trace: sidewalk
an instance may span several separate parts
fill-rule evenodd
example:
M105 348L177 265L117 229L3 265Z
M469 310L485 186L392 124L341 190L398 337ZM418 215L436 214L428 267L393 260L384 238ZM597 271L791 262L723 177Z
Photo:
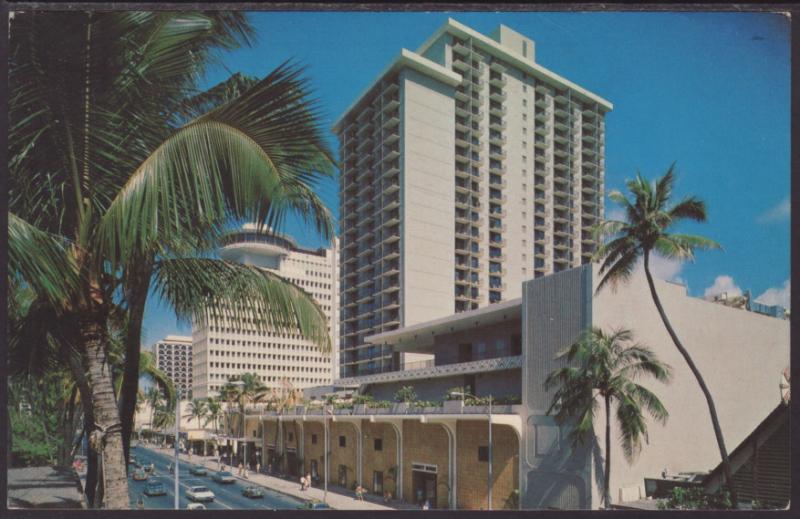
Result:
M348 510L419 510L417 506L395 500L388 504L383 503L379 496L365 494L364 502L354 498L354 492L328 484L327 502L333 509ZM305 500L315 499L322 502L324 495L324 489L316 487L312 487L305 491L301 491L299 481L293 481L248 471L248 479L238 476L238 468L226 465L226 470L230 471L234 476L243 481L255 484L295 497ZM217 470L217 463L207 461L211 459L216 460L215 456L204 457L197 455L192 455L190 460L187 454L180 454L180 461L195 464L202 464L210 470ZM166 454L174 455L174 449L168 449L149 447Z

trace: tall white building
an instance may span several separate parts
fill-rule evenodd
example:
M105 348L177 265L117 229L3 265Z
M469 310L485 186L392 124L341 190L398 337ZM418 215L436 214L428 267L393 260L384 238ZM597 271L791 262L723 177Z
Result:
M450 19L415 52L404 49L339 119L333 129L339 138L342 169L340 187L342 307L341 378L393 370L416 359L398 357L388 345L366 344L368 336L520 296L521 281L563 270L588 262L597 244L589 230L603 215L605 113L612 109L611 103L536 63L534 41L502 25L489 37Z
M247 225L241 230L227 236L227 243L219 252L222 259L263 268L293 282L311 295L324 311L328 319L332 345L332 352L324 354L314 344L298 335L276 332L261 333L243 324L209 322L202 326L195 322L191 331L194 350L194 396L200 398L215 395L231 376L247 372L257 373L267 388L281 390L290 387L299 389L331 383L334 372L338 372L338 240L334 240L332 247L313 250L299 247L291 237L279 234L268 235L256 233L253 227Z
M182 399L190 398L189 392L193 386L193 362L192 337L168 335L153 346L156 364L159 370L166 374L180 393Z

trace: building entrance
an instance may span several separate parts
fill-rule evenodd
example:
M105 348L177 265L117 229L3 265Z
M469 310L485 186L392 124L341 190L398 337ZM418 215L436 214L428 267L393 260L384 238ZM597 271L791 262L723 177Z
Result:
M412 470L412 491L416 504L422 506L427 499L430 508L436 508L436 500L437 474L433 473L416 470Z

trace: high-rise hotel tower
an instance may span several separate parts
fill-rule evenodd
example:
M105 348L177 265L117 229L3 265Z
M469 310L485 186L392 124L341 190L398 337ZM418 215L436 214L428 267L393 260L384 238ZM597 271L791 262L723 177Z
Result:
M451 19L414 53L404 49L333 126L340 142L341 174L341 378L394 370L417 360L392 353L391 347L365 344L368 336L520 296L521 281L587 263L598 245L589 229L603 216L604 118L612 104L536 63L534 42L502 25L489 38Z

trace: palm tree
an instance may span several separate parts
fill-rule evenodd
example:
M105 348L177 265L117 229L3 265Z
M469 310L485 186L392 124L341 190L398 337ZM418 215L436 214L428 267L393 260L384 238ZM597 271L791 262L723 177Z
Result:
M206 406L206 402L204 399L194 398L188 404L187 408L187 412L184 416L184 418L188 418L190 423L193 418L197 421L198 426L200 425L200 421L206 417L207 410Z
M156 408L162 404L163 398L162 394L158 387L152 385L145 394L145 399L149 406L150 410L150 428L154 430L154 416Z
M603 401L605 412L605 452L604 501L606 508L610 507L610 469L611 449L610 430L612 405L616 403L616 420L622 435L621 442L625 458L630 464L640 452L642 436L647 442L647 428L643 414L643 408L660 423L665 424L669 414L660 401L652 392L634 381L642 376L649 376L666 383L670 378L670 367L659 361L651 350L640 344L632 344L633 336L629 330L620 329L608 334L598 328L592 328L556 358L566 358L568 365L554 370L545 380L545 390L557 388L547 414L555 413L556 420L560 425L574 420L575 425L569 435L573 450L582 444L594 431L594 418L598 408L598 397Z
M675 178L673 163L665 174L650 183L639 174L626 184L633 198L615 190L609 193L609 198L625 210L625 220L607 220L598 225L596 231L599 236L612 238L597 250L593 259L602 260L600 272L603 276L597 288L598 293L606 284L616 285L629 279L639 258L643 258L643 266L651 295L660 317L675 346L683 357L697 381L706 400L722 462L723 471L733 506L737 507L737 497L733 482L729 458L712 396L699 370L668 319L657 292L650 269L650 258L654 253L669 259L694 261L696 250L710 250L722 248L717 242L700 236L676 233L672 232L675 225L684 220L705 222L707 218L705 202L691 195L672 205L671 200Z
M310 99L301 68L284 64L259 82L239 76L200 96L195 86L216 49L231 49L250 42L252 30L243 14L234 12L32 12L18 13L11 22L9 82L9 283L31 287L40 306L48 307L59 322L75 323L79 361L72 369L75 380L84 379L88 392L83 404L93 415L88 432L104 454L104 508L128 508L125 451L129 442L138 387L141 322L150 287L171 304L182 320L248 320L259 329L296 330L325 349L330 346L323 312L303 290L265 271L197 255L216 248L229 222L251 221L275 227L292 211L313 222L324 235L331 235L331 216L310 187L319 179L333 174L332 159L322 137L318 105ZM125 314L125 352L120 406L115 402L112 372L107 367L108 326L119 294ZM215 315L206 315L207 307L223 309Z
M208 397L205 402L206 410L204 425L205 427L209 422L213 424L214 430L216 433L218 430L218 423L219 419L222 415L222 407L219 399L214 397Z

